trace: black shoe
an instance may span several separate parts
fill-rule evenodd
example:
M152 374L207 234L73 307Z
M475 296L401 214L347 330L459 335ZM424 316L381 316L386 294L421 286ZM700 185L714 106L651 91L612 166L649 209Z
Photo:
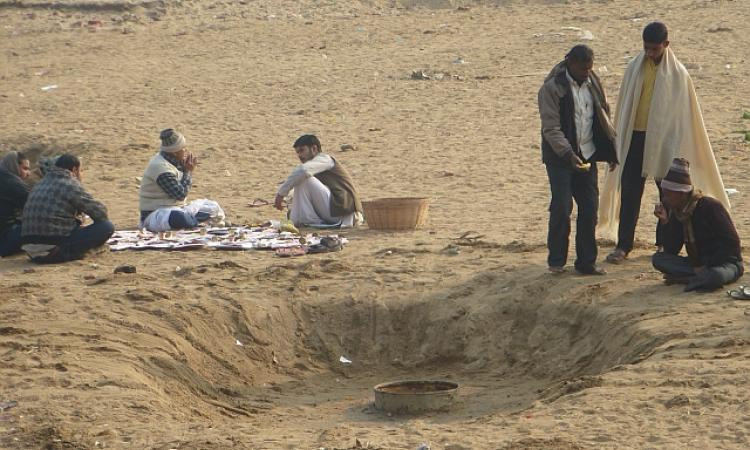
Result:
M582 275L599 275L599 276L608 274L606 270L600 267L594 266L588 266L590 267L586 267L576 268L576 272L577 272Z

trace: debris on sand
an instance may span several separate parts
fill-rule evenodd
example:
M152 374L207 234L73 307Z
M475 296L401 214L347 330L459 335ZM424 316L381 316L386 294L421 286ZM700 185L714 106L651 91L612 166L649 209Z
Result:
M114 270L114 274L122 273L131 274L136 273L136 267L133 265L128 264L124 264L124 265L117 266Z
M462 76L445 72L431 72L427 70L424 69L420 70L412 70L410 77L413 80L433 80L437 81L446 80L450 80L463 81L464 78Z

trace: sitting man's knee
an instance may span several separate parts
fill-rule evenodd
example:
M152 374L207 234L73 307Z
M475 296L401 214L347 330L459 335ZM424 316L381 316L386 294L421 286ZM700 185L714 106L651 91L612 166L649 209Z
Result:
M651 259L653 267L658 270L660 271L664 271L664 267L663 263L664 259L664 253L662 252L658 252L653 255Z
M102 229L102 233L107 235L110 236L115 233L115 227L113 223L107 220L108 221L105 221L101 222Z

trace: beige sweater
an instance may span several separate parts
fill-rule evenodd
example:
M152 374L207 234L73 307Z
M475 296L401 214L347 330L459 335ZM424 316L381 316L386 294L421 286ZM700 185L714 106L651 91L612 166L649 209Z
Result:
M156 181L159 175L163 173L171 173L175 175L180 182L184 174L180 170L168 161L158 152L150 161L143 175L140 187L139 198L139 203L140 211L153 211L160 208L168 207L183 206L186 202L183 200L176 200L172 198L158 185Z

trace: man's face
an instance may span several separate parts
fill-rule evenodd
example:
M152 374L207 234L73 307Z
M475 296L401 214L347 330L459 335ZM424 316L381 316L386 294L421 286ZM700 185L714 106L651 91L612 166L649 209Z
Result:
M315 157L317 153L317 146L311 146L303 145L305 146L294 147L295 151L300 161L304 163L310 160Z
M672 191L667 189L663 189L662 194L662 202L668 209L673 210L681 210L685 205L690 194L681 192Z
M578 82L583 82L588 79L591 73L593 66L593 60L587 62L569 61L567 65L571 76Z
M187 149L185 147L177 151L172 153L172 156L178 161L182 161L184 160L187 153Z
M647 58L651 59L653 62L658 64L661 60L664 53L669 44L669 41L665 41L662 43L652 43L644 41L643 45L645 53Z
M74 177L80 181L82 181L82 177L83 171L82 164L77 167L73 168L72 172Z
M30 175L31 172L29 160L24 160L19 163L19 174L21 179L27 179Z

